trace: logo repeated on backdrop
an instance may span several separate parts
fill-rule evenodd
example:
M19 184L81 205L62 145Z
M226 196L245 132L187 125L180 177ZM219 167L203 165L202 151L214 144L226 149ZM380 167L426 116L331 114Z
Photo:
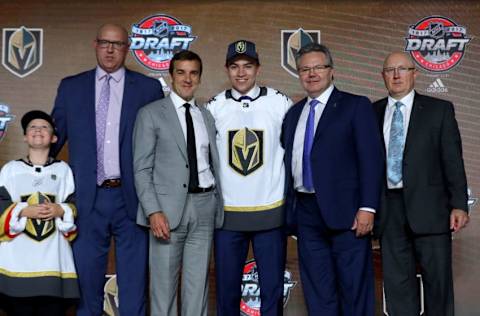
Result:
M191 35L191 26L185 25L174 17L163 14L155 14L147 17L132 26L131 42L130 49L137 62L148 69L158 72L168 71L171 59L176 52L188 49L190 45L197 37Z
M426 89L426 91L430 93L448 93L448 89L440 78L436 78Z
M406 44L405 51L409 52L418 65L424 69L431 72L446 72L459 64L465 53L466 47L471 39L467 37L467 31L465 27L459 25L450 19L442 16L431 16L422 19L414 25L410 26L406 40Z
M104 300L103 304L104 308L104 315L109 316L120 316L119 307L118 288L116 278L116 274L112 275L106 275L106 282L104 286Z
M307 44L314 42L320 43L320 30L304 30L300 28L296 30L281 30L281 64L284 69L290 74L295 77L298 78L297 70L296 69L295 56L299 49Z
M37 28L27 28L23 26L19 28L3 28L3 53L2 62L3 66L13 74L21 78L28 76L40 67L43 61L43 29Z
M467 191L468 195L468 204L469 212L471 212L476 204L478 200L478 198L473 196L472 192L470 188L469 187Z
M242 295L240 305L241 316L260 316L260 304L261 306L260 291L261 291L258 280L258 273L256 263L254 259L250 259L245 263L243 273L241 289ZM292 289L296 286L297 282L292 279L291 272L285 270L284 273L283 308L285 308L288 302L290 295Z
M263 141L264 143L263 135L263 131L249 129L246 127L239 130L234 130L228 131L229 153L229 166L241 175L246 176L252 173L263 165Z
M0 141L2 141L2 140L6 134L8 126L9 123L16 117L8 113L11 111L9 110L9 106L4 104L0 104Z

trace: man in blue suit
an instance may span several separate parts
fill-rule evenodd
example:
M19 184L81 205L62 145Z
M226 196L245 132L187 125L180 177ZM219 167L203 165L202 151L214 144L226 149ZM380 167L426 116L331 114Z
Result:
M122 316L145 315L147 268L147 232L135 223L138 203L134 185L132 153L132 133L137 112L142 106L163 97L162 87L158 81L127 69L123 66L128 52L128 33L122 26L111 24L105 24L99 28L94 44L98 64L95 69L66 78L61 81L52 114L57 127L58 141L52 152L56 156L67 140L69 151L69 162L74 174L76 190L76 203L78 210L78 237L73 246L75 261L79 277L81 297L77 312L77 316L101 316L103 309L103 287L111 238L113 235L115 243L117 281L119 290L119 309Z
M308 96L293 106L285 117L283 129L283 143L285 147L285 164L287 176L287 226L297 232L300 273L309 315L336 316L374 316L374 282L370 235L379 198L382 169L381 141L372 105L367 98L340 91L333 86L334 73L332 56L326 46L313 43L302 48L297 54L296 61L300 82Z

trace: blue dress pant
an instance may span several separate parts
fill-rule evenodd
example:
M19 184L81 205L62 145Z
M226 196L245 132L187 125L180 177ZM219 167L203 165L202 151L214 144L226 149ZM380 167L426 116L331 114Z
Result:
M271 230L248 232L231 231L219 229L215 231L214 248L215 257L217 314L223 316L240 316L241 285L244 267L248 252L250 242L252 243L253 251L256 262L260 287L261 311L261 316L273 316L282 315L283 309L283 297L286 243L285 231L281 228Z
M103 308L105 275L107 268L108 255L112 236L115 244L115 261L119 299L119 310L121 316L145 316L148 245L148 236L146 230L136 224L133 220L128 217L121 187L116 188L98 188L93 208L89 214L80 214L77 222L78 230L78 235L73 244L73 252L79 280L81 297L76 316L103 316Z

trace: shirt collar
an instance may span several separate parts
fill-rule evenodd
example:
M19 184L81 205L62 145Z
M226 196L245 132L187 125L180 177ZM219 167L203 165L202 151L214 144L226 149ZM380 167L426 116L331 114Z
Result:
M390 96L388 96L388 107L394 107L396 102L398 102L398 101L404 104L407 108L411 108L413 106L413 102L415 94L415 91L412 89L407 95L400 99L398 99L398 100Z
M253 88L245 94L242 95L242 94L233 88L231 89L232 93L232 97L235 99L239 99L242 96L247 96L253 99L254 99L259 96L260 92L260 88L255 84Z
M120 68L114 72L109 74L116 83L120 82L120 80L124 78L125 74L125 69L126 68L122 67ZM97 64L96 71L96 78L98 81L103 79L108 73L103 69L99 66Z
M185 103L189 103L190 105L196 107L195 98L193 98L189 101L188 102L179 96L176 92L172 90L170 93L170 97L176 109L177 108L182 108Z
M321 103L321 104L326 105L333 91L334 87L334 86L332 83L321 95L315 98L317 100ZM310 95L307 99L307 103L308 105L313 98L311 98Z

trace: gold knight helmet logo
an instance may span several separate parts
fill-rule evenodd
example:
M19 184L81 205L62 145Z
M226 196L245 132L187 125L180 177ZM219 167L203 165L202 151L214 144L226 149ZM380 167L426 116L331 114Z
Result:
M235 47L236 53L240 54L245 53L246 49L246 45L247 46L245 42L244 41L240 41L238 42L237 42Z
M21 78L28 76L42 65L43 49L43 30L39 29L27 28L23 26L17 29L15 28L3 28L3 53L2 62L3 66L13 74Z
M25 233L31 238L37 241L41 241L47 238L54 233L55 229L55 223L53 219L49 220L44 220L38 219L28 218L25 229ZM34 205L41 204L47 202L47 203L54 202L54 197L50 198L48 195L38 192L37 192L30 195L27 200L28 205Z
M228 132L229 150L229 165L238 173L244 176L246 176L252 173L263 165L263 142L263 131L249 129L246 127L239 130L233 130Z

